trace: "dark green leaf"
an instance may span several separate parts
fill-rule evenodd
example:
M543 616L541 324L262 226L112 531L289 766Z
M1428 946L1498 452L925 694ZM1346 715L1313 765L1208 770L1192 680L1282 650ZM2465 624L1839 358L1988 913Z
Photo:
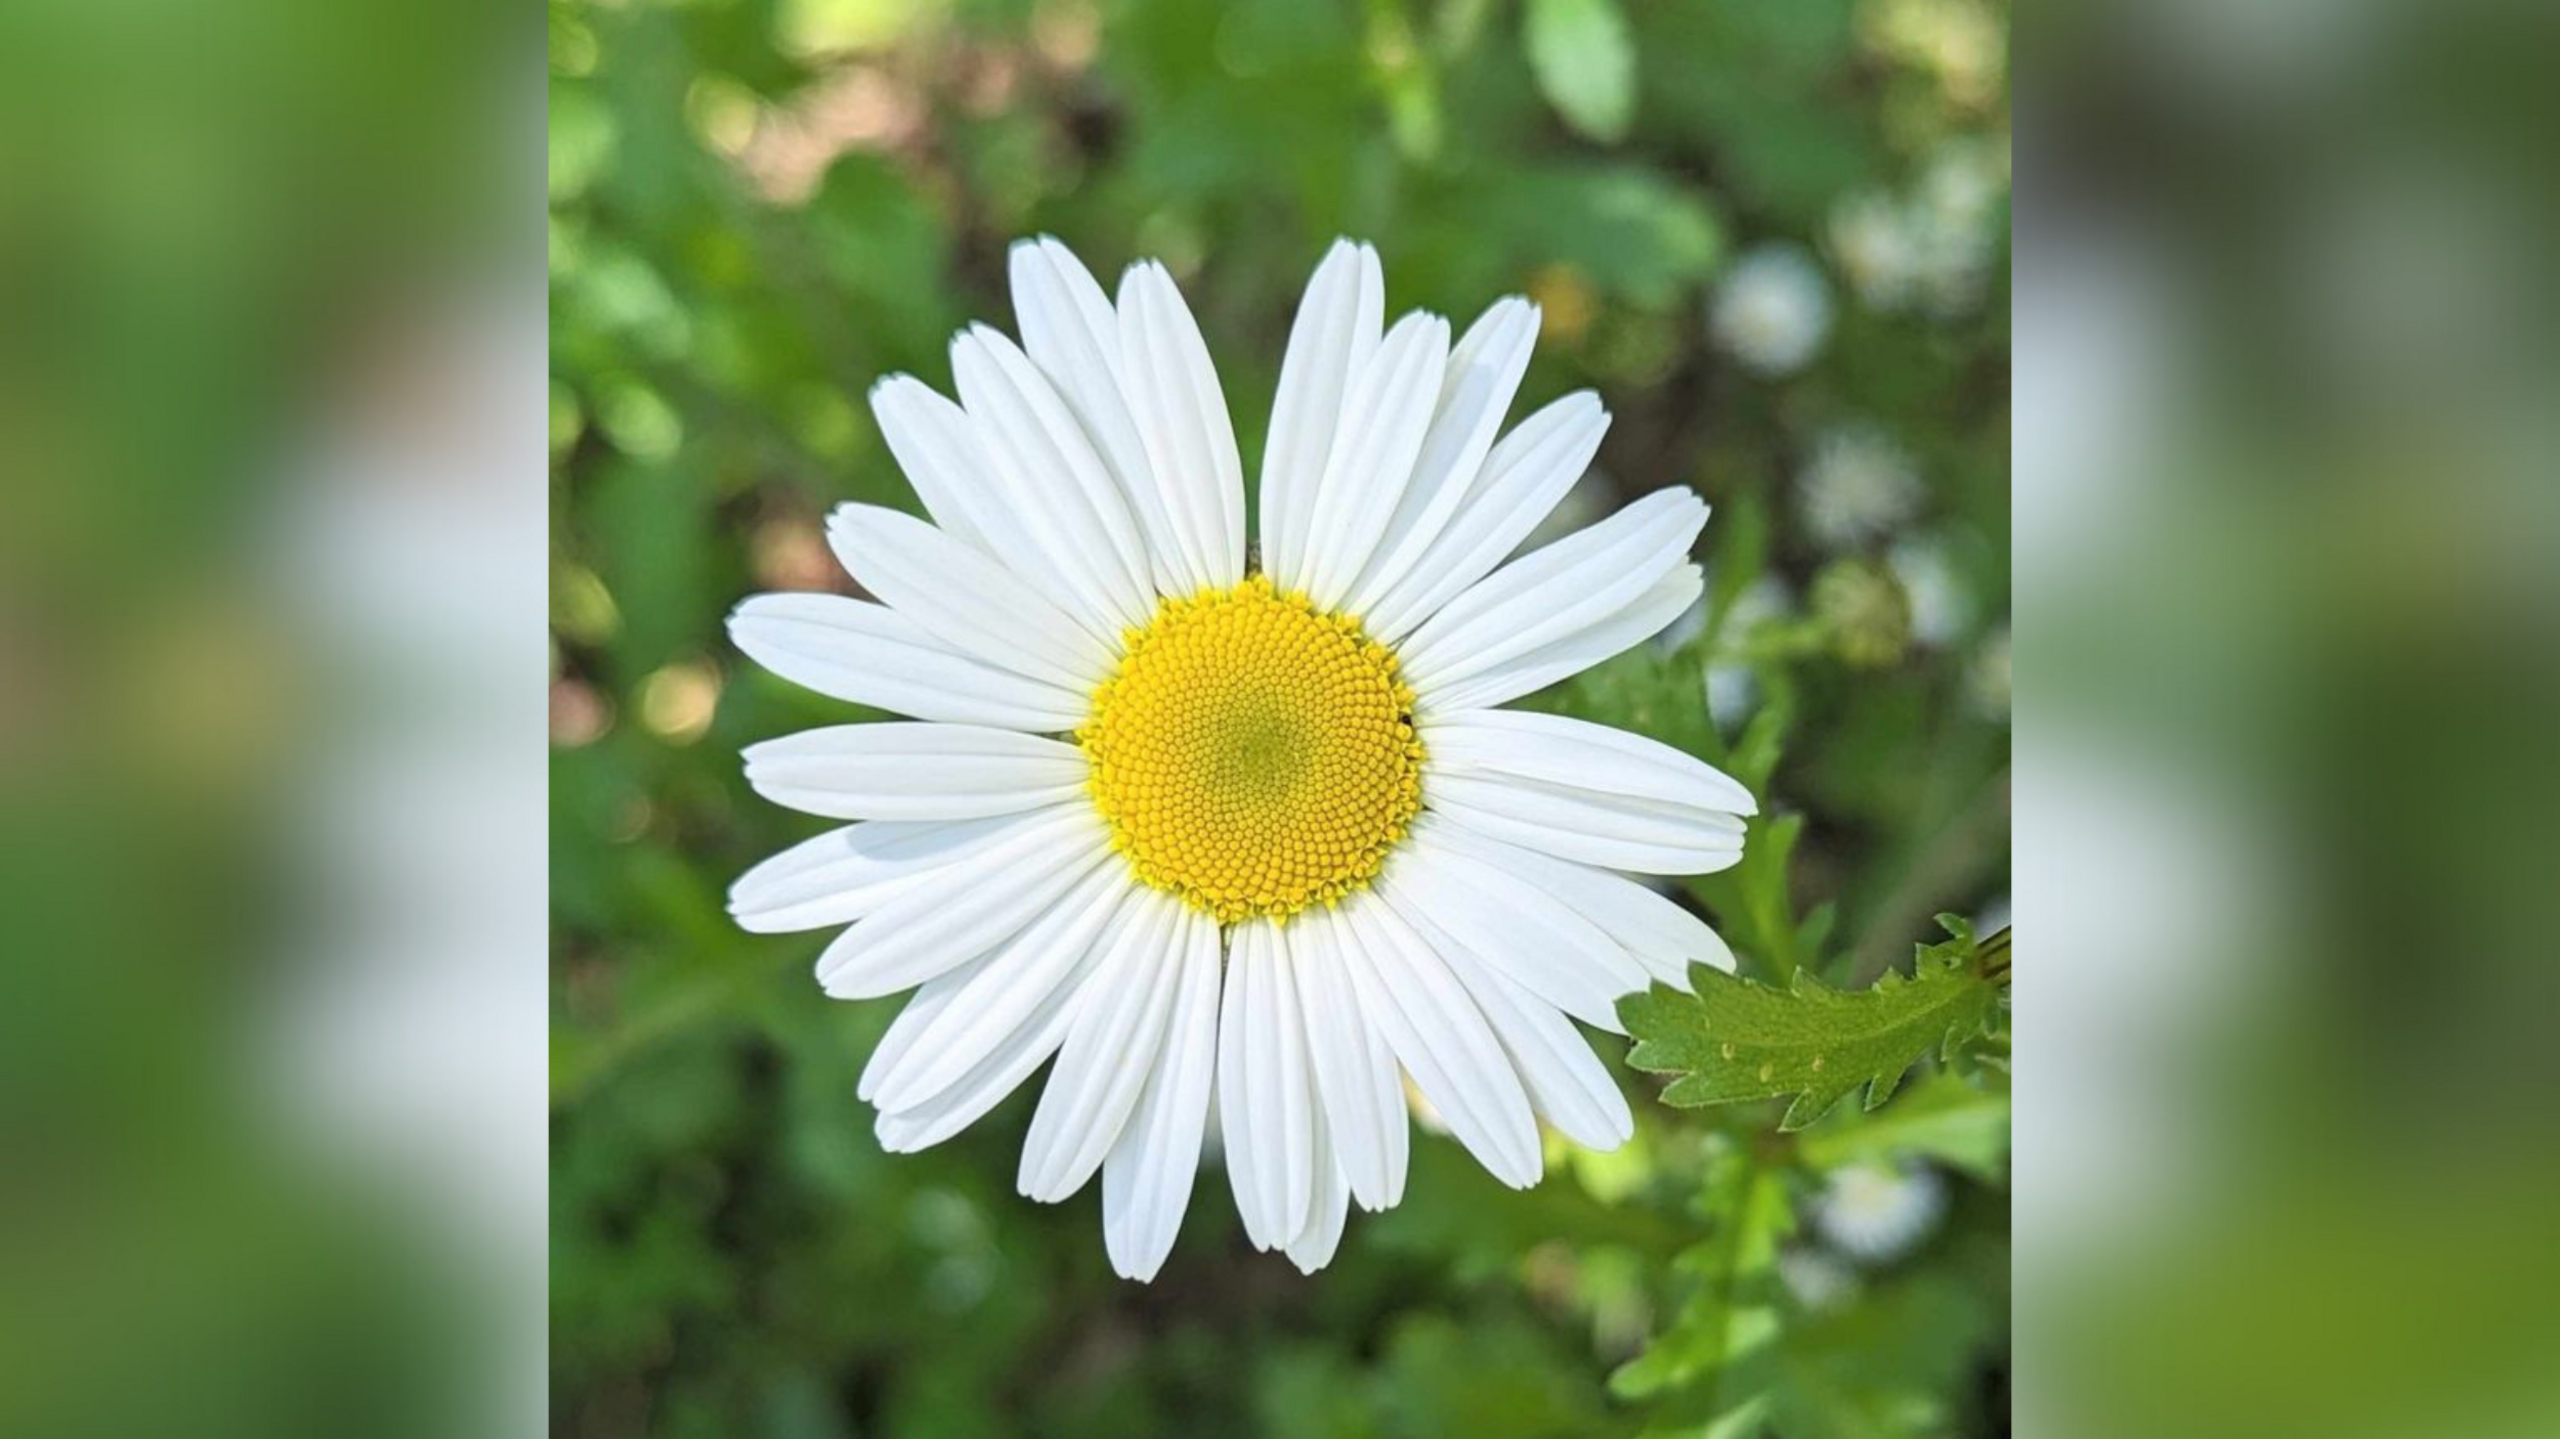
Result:
M1658 986L1620 1001L1620 1016L1637 1042L1628 1059L1637 1068L1680 1075L1661 1096L1669 1104L1686 1107L1796 1096L1780 1126L1791 1131L1810 1125L1853 1089L1866 1085L1870 1110L1886 1101L1911 1065L1984 1032L1998 1011L2001 990L1978 974L1970 928L1942 916L1955 938L1921 950L1911 977L1890 973L1867 991L1839 991L1800 969L1785 990L1693 965L1693 995Z

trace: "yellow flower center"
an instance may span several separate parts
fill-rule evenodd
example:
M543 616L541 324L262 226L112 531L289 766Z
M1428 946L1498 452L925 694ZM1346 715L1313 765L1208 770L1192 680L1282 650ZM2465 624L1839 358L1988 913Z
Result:
M1333 903L1371 880L1419 808L1422 749L1411 722L1412 692L1398 681L1395 653L1368 638L1351 616L1317 611L1303 595L1281 593L1259 575L1234 587L1163 601L1148 624L1129 632L1123 659L1095 693L1091 717L1076 737L1090 758L1090 793L1137 876L1229 924L1255 914L1284 919L1313 903Z

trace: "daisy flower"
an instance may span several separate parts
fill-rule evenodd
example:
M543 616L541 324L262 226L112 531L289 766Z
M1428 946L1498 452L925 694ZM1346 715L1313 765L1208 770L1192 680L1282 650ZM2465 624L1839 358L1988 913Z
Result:
M1908 1168L1884 1164L1852 1164L1833 1171L1814 1207L1815 1225L1824 1239L1847 1255L1867 1262L1888 1262L1909 1252L1933 1229L1945 1208L1945 1188L1935 1172L1919 1165Z
M1834 553L1859 548L1896 528L1916 511L1923 497L1923 483L1909 456L1890 438L1870 425L1849 424L1833 427L1819 437L1795 484L1806 528L1824 550Z
M1985 294L2000 238L1999 207L2008 189L2006 142L1964 139L1942 144L1915 186L1905 194L1868 190L1842 200L1829 219L1827 245L1853 289L1868 306L1886 312L1918 311L1948 321L1977 309Z
M1754 248L1737 261L1720 286L1709 317L1710 330L1719 345L1755 374L1772 379L1801 370L1816 354L1829 333L1832 320L1832 299L1820 268L1801 246L1770 242Z
M1872 308L1890 311L1905 308L1920 285L1925 264L1924 241L1902 205L1887 193L1869 191L1850 196L1835 206L1828 225L1828 241L1832 253L1857 295Z
M1249 545L1243 468L1208 346L1163 266L1140 262L1108 296L1063 245L1045 238L1015 245L1009 267L1022 341L973 325L951 347L958 403L900 375L872 394L883 433L931 519L850 503L828 524L832 548L872 600L784 593L748 599L731 620L738 647L788 680L910 719L817 729L749 747L748 781L770 801L854 823L784 851L736 882L731 911L757 932L843 927L815 963L825 993L859 1001L914 989L859 1081L886 1149L916 1151L957 1133L1050 1063L1019 1164L1022 1194L1059 1202L1099 1174L1106 1248L1118 1273L1145 1280L1163 1264L1189 1202L1212 1102L1245 1234L1311 1272L1333 1256L1351 1201L1376 1211L1399 1202L1408 1169L1406 1075L1462 1144L1505 1184L1539 1179L1541 1119L1581 1144L1613 1148L1632 1131L1626 1100L1571 1021L1615 1031L1617 996L1733 957L1704 923L1627 874L1699 874L1736 863L1754 799L1730 777L1657 742L1572 718L1498 708L1646 640L1701 593L1689 552L1707 511L1687 489L1667 489L1505 563L1590 464L1607 416L1589 392L1564 397L1500 434L1539 325L1535 306L1502 299L1455 340L1439 315L1384 316L1380 266L1369 247L1339 242L1316 270L1287 341Z

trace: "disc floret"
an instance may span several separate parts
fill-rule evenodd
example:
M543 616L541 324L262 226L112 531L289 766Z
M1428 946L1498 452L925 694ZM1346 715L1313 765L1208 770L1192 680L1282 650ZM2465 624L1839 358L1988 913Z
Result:
M1163 600L1150 622L1127 632L1122 661L1094 693L1091 717L1075 736L1090 760L1089 792L1136 876L1229 924L1262 914L1282 921L1312 904L1336 902L1371 881L1420 808L1423 749L1412 722L1413 693L1398 677L1396 653L1366 635L1359 623L1255 575L1234 586Z

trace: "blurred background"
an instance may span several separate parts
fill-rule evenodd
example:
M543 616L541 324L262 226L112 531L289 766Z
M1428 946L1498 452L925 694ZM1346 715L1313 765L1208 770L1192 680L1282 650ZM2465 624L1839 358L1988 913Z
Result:
M15 1435L441 1435L528 1432L542 1422L544 755L537 746L543 589L540 76L530 23L488 3L286 0L109 5L36 0L0 6L0 1432Z
M761 673L726 645L722 617L750 592L847 587L822 538L825 511L845 499L914 506L863 399L891 371L948 387L947 338L973 317L1012 327L1003 256L1017 236L1057 233L1106 280L1145 255L1171 265L1206 330L1253 470L1288 322L1309 271L1337 234L1379 245L1392 309L1431 307L1463 323L1511 292L1543 306L1541 347L1515 414L1591 386L1617 416L1594 473L1544 539L1670 483L1707 496L1712 600L1663 639L1541 702L1657 735L1750 775L1770 816L1747 866L1688 889L1760 975L1865 984L1936 937L1938 911L2005 922L2009 849L2008 109L2006 7L1973 0L1534 0L1530 3L875 3L871 0L551 5L552 1424L563 1435L1265 1436L1990 1435L2008 1432L2007 1093L2002 1072L1924 1073L1888 1108L1781 1139L1776 1106L1673 1112L1601 1042L1637 1102L1638 1138L1608 1157L1554 1149L1543 1186L1507 1192L1439 1134L1421 1136L1405 1205L1352 1221L1337 1262L1311 1280L1246 1244L1213 1159L1172 1259L1152 1287L1111 1277L1093 1189L1055 1208L1017 1198L1012 1175L1036 1087L928 1154L882 1154L854 1081L897 1005L827 1003L809 977L821 936L747 936L724 916L726 885L755 860L818 827L752 798L735 756L748 741L862 716Z
M2042 968L2022 979L2017 1218L2021 1428L2102 1435L2516 1435L2560 1433L2560 1287L2560 1130L2548 1054L2560 993L2551 885L2560 866L2560 428L2560 196L2544 139L2560 131L2560 10L2482 2L2178 3L2065 7L2018 31L2020 195L2015 273L2018 644L2034 716L2018 746L2020 912Z

